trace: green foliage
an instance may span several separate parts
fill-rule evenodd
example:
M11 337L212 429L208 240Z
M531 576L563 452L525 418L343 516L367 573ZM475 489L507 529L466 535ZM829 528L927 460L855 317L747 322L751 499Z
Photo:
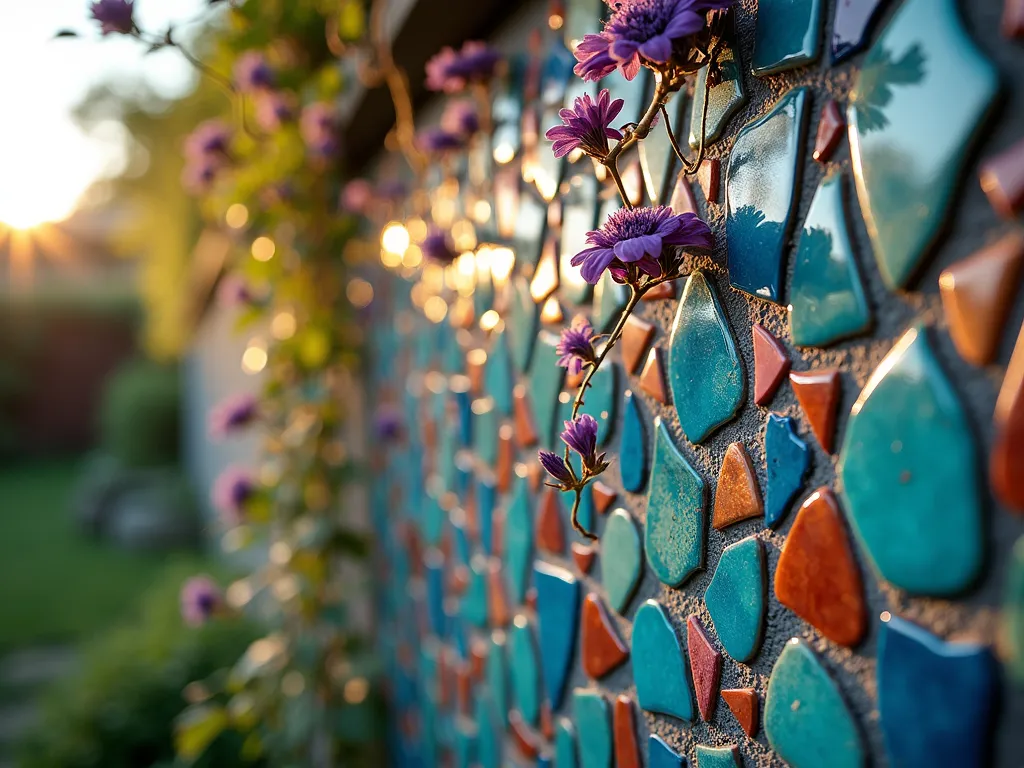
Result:
M138 360L126 364L111 377L104 395L100 416L101 446L125 467L153 467L176 463L178 457L180 424L180 389L177 369L143 360Z

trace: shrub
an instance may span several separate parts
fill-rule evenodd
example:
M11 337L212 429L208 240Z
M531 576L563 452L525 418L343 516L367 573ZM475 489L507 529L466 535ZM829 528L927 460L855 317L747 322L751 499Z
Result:
M176 463L178 458L180 434L180 390L177 369L137 359L122 366L108 381L100 412L100 431L102 447L125 467L152 467Z

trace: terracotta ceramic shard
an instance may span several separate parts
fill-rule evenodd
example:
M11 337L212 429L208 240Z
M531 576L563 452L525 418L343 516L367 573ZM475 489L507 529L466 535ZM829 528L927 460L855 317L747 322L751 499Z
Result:
M664 374L663 355L661 348L655 347L650 352L640 377L640 386L642 390L663 404L668 404L668 397Z
M708 203L717 203L718 199L720 178L720 160L717 158L709 158L704 160L698 170L697 179Z
M661 283L647 291L643 296L643 301L654 301L664 299L670 299L675 298L676 293L674 281L669 281Z
M471 672L468 664L463 663L456 667L456 694L457 708L459 713L464 716L471 716L472 708L472 681Z
M790 380L795 394L817 440L826 452L832 453L836 418L836 411L839 395L839 374L837 370L828 369L803 372L790 372Z
M817 131L814 149L812 155L815 160L822 163L827 162L838 145L844 131L845 123L839 108L835 100L829 100L823 109Z
M607 611L595 593L589 593L585 599L582 611L582 630L581 649L582 665L585 672L589 677L596 679L603 677L620 665L628 658L629 651L620 638L617 630Z
M581 573L588 574L593 564L596 551L592 546L582 544L578 542L572 542L571 547L573 559Z
M490 624L492 628L501 628L507 626L512 617L506 594L504 580L501 568L500 561L495 560L489 565L488 582L488 604Z
M513 409L516 441L521 448L527 448L537 444L538 438L528 394L525 385L519 384L513 389Z
M841 645L854 646L861 640L866 629L866 607L861 579L835 497L830 489L823 487L810 496L803 504L787 537L775 572L774 589L778 601L819 630L825 637Z
M694 613L687 618L687 643L691 669L698 706L702 720L711 721L717 700L722 667L722 656L712 645L700 620Z
M1004 218L1013 219L1024 206L1024 138L1006 150L985 161L981 167L980 176L981 185L995 211Z
M617 496L617 492L613 489L602 482L598 480L592 483L591 487L594 506L596 510L599 514L605 514Z
M762 516L764 509L760 490L752 463L742 443L737 442L730 445L727 449L719 475L715 495L712 524L715 529L721 530L732 524L749 518Z
M940 274L939 283L942 304L952 340L962 358L975 365L986 365L994 361L1007 314L1019 286L1020 269L1024 252L1024 235L1015 230L969 257L953 264Z
M636 732L634 707L631 699L624 695L619 695L616 699L613 712L613 726L615 750L615 760L616 768L638 768L642 766Z
M505 424L499 429L498 459L495 470L497 491L504 494L510 490L515 459L515 449L513 441L514 430L511 425Z
M535 531L537 546L541 551L561 555L565 550L565 537L562 512L559 496L560 492L556 488L547 487L543 496L537 518Z
M991 485L997 500L1018 512L1024 512L1024 326L1022 326L997 399L994 417L996 433L990 458L989 472Z
M771 400L790 368L790 359L785 349L777 339L761 325L754 323L752 327L755 367L754 400L757 405L766 406Z
M1004 0L1004 8L1001 23L1001 31L1004 36L1011 39L1024 37L1024 0Z
M517 710L513 709L508 712L509 725L517 747L521 755L528 760L533 760L538 756L539 752L537 741L537 736L526 723L522 716Z
M689 177L682 173L677 176L677 181L670 200L669 207L677 214L688 212L698 214L695 198L689 182Z
M630 315L628 318L622 334L620 343L623 363L628 373L635 373L655 332L655 325Z
M721 695L744 732L749 736L754 737L758 729L759 701L756 691L752 688L744 688L740 689L722 689Z

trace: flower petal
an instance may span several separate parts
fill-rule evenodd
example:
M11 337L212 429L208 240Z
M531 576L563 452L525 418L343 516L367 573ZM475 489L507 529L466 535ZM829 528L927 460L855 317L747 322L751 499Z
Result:
M665 35L659 35L652 38L639 46L639 51L646 59L659 63L665 63L671 58L672 52L672 45L669 38Z
M586 260L581 269L581 275L585 281L593 285L599 282L603 272L614 259L615 255L613 251L609 249L602 249L591 254Z

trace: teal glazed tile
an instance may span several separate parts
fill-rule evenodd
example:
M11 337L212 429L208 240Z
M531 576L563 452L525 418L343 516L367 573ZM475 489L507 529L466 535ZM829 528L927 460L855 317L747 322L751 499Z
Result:
M722 77L721 82L710 89L705 130L705 146L712 144L720 138L725 127L734 114L746 104L747 98L743 84L741 68L738 53L731 47L724 50L719 59ZM703 68L697 73L690 121L691 127L688 138L689 146L696 151L699 147L700 136L696 132L701 120L704 104L704 97L707 69Z
M721 747L715 747L704 745L696 745L697 768L742 768L737 747L733 745Z
M471 768L475 764L476 748L476 730L464 722L458 724L454 733L454 751L455 768Z
M854 405L847 425L838 465L844 504L857 538L880 575L895 586L915 594L946 595L961 591L973 581L983 561L982 504L976 475L978 458L972 433L957 396L938 363L922 327L909 329L874 371Z
M813 62L819 57L821 45L821 21L822 17L821 0L761 0L758 4L752 66L753 74L760 76L775 73L803 66Z
M512 412L514 376L512 369L512 361L508 335L504 332L498 335L487 357L484 374L484 390L492 398L499 413L505 416L511 416Z
M438 464L437 470L441 477L443 490L457 492L458 482L455 456L458 449L458 437L457 430L448 428L441 419L438 423L440 432Z
M509 347L513 364L518 372L523 373L528 369L531 360L539 326L539 308L533 300L529 290L529 283L523 276L515 276L510 283L510 302L508 320L505 333L510 335Z
M551 333L543 332L539 335L536 353L530 369L528 386L530 403L532 407L538 436L541 447L550 448L557 440L556 418L560 410L559 395L561 391L564 377L565 369L556 364L555 346L558 339Z
M978 644L946 642L909 621L893 616L881 622L877 655L877 679L880 722L890 766L952 765L975 768L986 765L988 735L996 683L995 664L987 648Z
M530 623L523 614L516 616L510 630L508 642L510 673L513 697L515 707L530 726L537 726L540 711L540 671L536 647Z
M498 441L498 434L500 423L500 416L492 398L479 398L473 402L474 418L473 436L475 448L478 458L490 467L494 467L497 461Z
M478 758L482 768L502 768L504 736L504 731L498 723L497 712L502 709L494 704L486 692L478 692L475 713L478 732Z
M459 439L460 446L470 448L472 444L472 428L473 424L472 401L471 394L467 391L453 392L453 399L455 403L458 421Z
M613 749L613 740L609 717L609 710L607 702L601 693L588 689L576 689L573 694L573 710L576 726L582 737L579 741L579 758L580 768L611 768Z
M865 57L853 91L848 112L851 152L859 200L884 284L893 290L907 285L949 215L957 182L976 132L999 90L996 70L969 39L961 26L955 0L908 0L901 5ZM950 109L950 94L956 94L956 109Z
M764 728L770 745L791 768L862 768L866 760L857 727L838 689L806 642L794 638L787 643L772 671L768 686L764 710Z
M635 493L643 491L648 477L647 467L648 455L647 442L644 425L636 398L632 391L626 391L624 399L623 431L618 459L623 486L627 491Z
M594 373L584 398L584 403L578 413L593 416L598 424L598 446L606 445L612 435L615 423L618 398L618 367L614 362L608 361ZM573 399L577 390L573 388L568 391L568 396L565 402L561 404L558 431L561 432L562 422L570 419Z
M809 467L809 450L805 442L797 435L792 418L769 413L765 436L766 476L767 475L765 502L765 524L771 528L779 524L789 510L796 495L802 487Z
M704 482L679 451L661 418L655 418L656 444L647 501L644 543L647 560L658 579L669 586L677 587L704 565L707 533L706 495Z
M462 618L479 628L486 628L488 621L487 581L488 567L486 559L480 555L476 555L471 562L469 572L469 582L461 599L461 614Z
M815 193L798 243L790 289L789 321L793 343L799 346L825 346L841 339L856 335L870 327L871 314L858 272L852 246L848 235L841 173L823 180Z
M476 483L476 492L475 497L479 535L481 546L485 554L489 555L493 554L492 550L493 540L493 514L496 503L497 488L491 481L478 479Z
M563 717L557 721L554 745L555 768L578 768L577 754L576 735L572 721L567 718Z
M664 116L660 115L658 121L652 128L646 139L639 143L638 149L645 186L652 205L662 204L671 193L671 189L666 190L666 186L672 175L676 160L665 124ZM668 108L672 119L672 128L678 142L682 142L682 106L685 101L682 90L675 97Z
M444 611L445 587L445 574L443 557L425 558L425 571L427 614L431 631L438 637L445 637L446 617Z
M507 725L507 715L509 704L509 691L505 641L503 634L495 633L492 637L485 665L485 676L490 695L490 699L493 703L497 714L497 718L503 728Z
M744 126L737 137L730 155L726 175L726 228L729 276L733 286L751 295L774 302L781 301L781 282L785 248L796 204L807 120L809 89L802 87L788 91L766 115Z
M426 503L421 524L421 535L425 544L436 546L440 545L445 522L447 521L447 513L441 507L437 499L430 497Z
M534 551L533 533L534 527L530 492L526 478L517 478L512 498L507 509L504 534L505 538L505 568L509 591L509 597L513 605L522 605L525 599L530 567Z
M593 324L596 333L609 333L620 317L628 301L628 289L624 286L615 282L607 270L594 288L594 299Z
M694 716L693 699L686 659L677 635L661 605L653 600L647 600L638 609L634 618L631 642L631 657L633 661L633 672L639 706L646 711L673 716L691 722Z
M478 270L472 298L475 311L477 318L493 307L495 293L493 279L490 271ZM461 354L459 358L459 370L461 370ZM458 344L452 343L449 346L457 348ZM455 336L451 333L450 338L454 340Z
M571 259L578 253L587 247L586 239L587 233L595 229L597 223L598 207L598 181L590 170L586 168L587 172L574 175L570 180L568 194L562 196L562 221L559 245L559 272L561 279L561 289L563 298L572 305L584 304L591 297L593 287L582 278L579 268L571 265Z
M684 758L672 749L662 738L655 734L649 735L648 764L648 768L685 768Z
M672 328L669 341L668 376L673 398L684 434L692 443L700 443L718 427L732 419L742 405L744 397L744 374L732 334L714 289L701 271L693 271L687 279Z
M600 559L601 580L606 590L609 603L614 610L622 614L638 586L642 572L642 555L640 538L634 520L626 510L619 508L612 512L604 529Z
M1013 549L1008 582L1003 605L1004 624L1008 648L1007 666L1010 677L1019 685L1024 685L1024 535L1017 540Z
M763 543L758 539L751 536L725 548L705 595L705 601L719 639L725 649L736 661L747 662L756 654L760 647L763 634L766 606L766 567Z
M553 709L560 708L576 642L580 597L579 583L568 570L537 560L534 567L534 582L537 593L537 616L542 674L548 701Z

